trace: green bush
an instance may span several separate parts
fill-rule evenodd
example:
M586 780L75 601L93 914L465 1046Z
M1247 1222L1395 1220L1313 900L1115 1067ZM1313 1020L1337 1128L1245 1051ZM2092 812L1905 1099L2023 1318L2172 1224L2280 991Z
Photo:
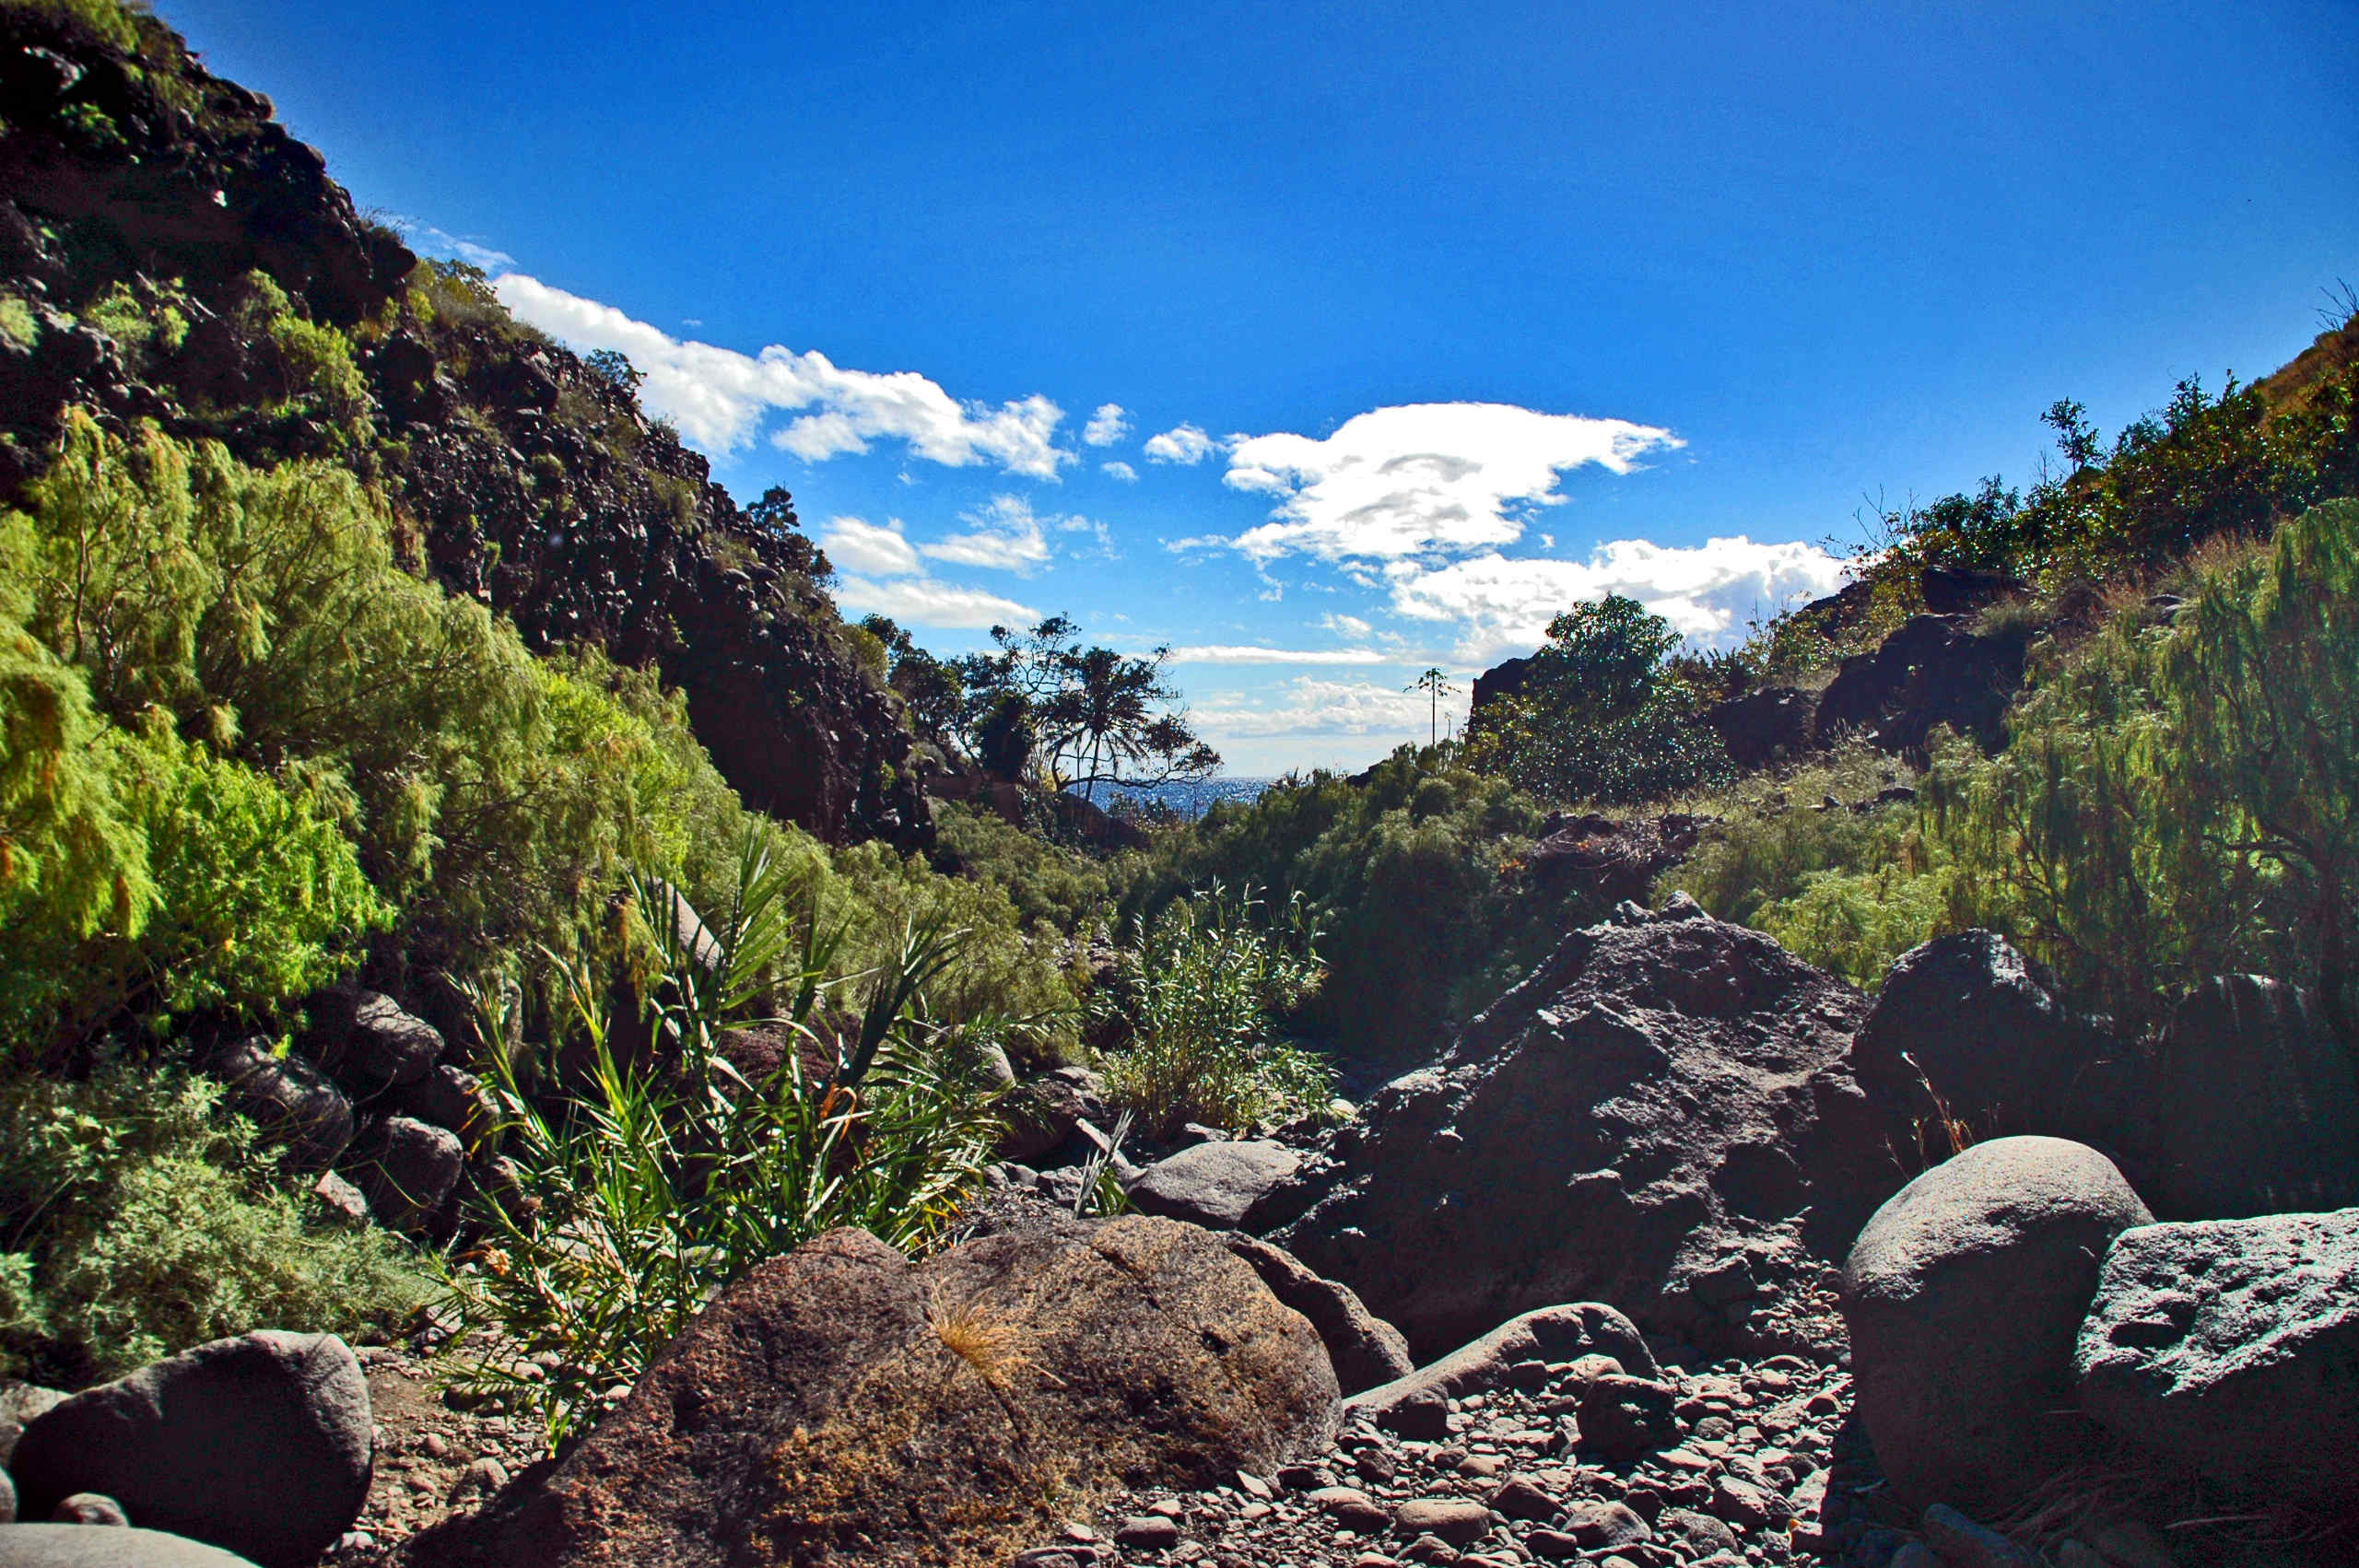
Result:
M1661 619L1631 599L1611 594L1598 603L1580 604L1551 620L1544 645L1529 657L1520 689L1488 702L1470 718L1465 755L1470 767L1507 778L1530 795L1567 803L1625 804L1657 798L1723 776L1729 771L1725 750L1717 737L1697 721L1700 696L1671 659L1682 638Z
M1111 983L1093 1000L1098 1022L1120 1031L1120 1041L1100 1058L1109 1100L1139 1117L1151 1133L1166 1137L1191 1119L1235 1130L1322 1106L1332 1093L1334 1071L1321 1057L1277 1037L1278 1021L1298 1008L1322 980L1316 946L1318 933L1299 895L1288 901L1271 930L1256 919L1262 905L1250 887L1232 898L1216 884L1204 894L1175 901L1135 927Z
M218 1084L175 1071L114 1071L78 1083L23 1075L0 1083L0 1374L69 1387L110 1377L195 1343L264 1327L351 1334L398 1320L430 1293L405 1245L381 1231L335 1227L278 1179L249 1123L223 1112Z
M2352 877L2359 868L2359 502L2323 505L2279 529L2268 546L2237 552L2196 572L2194 605L2162 624L2131 611L2046 675L2012 718L2009 746L1992 760L1937 768L1928 780L1942 848L1956 862L1953 919L2006 928L2078 988L2132 1017L2152 1017L2176 994L2208 975L2249 968L2319 985L2338 1030L2350 1042Z
M1190 829L1158 838L1149 865L1122 891L1122 913L1133 919L1208 883L1268 887L1276 900L1300 893L1323 933L1330 977L1294 1022L1346 1057L1380 1059L1438 1048L1444 1024L1471 1016L1529 966L1568 927L1603 917L1575 894L1549 897L1523 881L1516 870L1544 813L1505 780L1475 774L1447 743L1439 748L1402 747L1356 781L1325 772L1281 780L1250 804L1218 803Z
M597 1066L593 1086L555 1102L528 1094L506 1053L492 1049L486 1063L508 1117L514 1186L470 1204L487 1240L447 1270L444 1287L465 1325L494 1331L502 1359L465 1358L452 1375L466 1387L502 1394L541 1421L552 1450L593 1415L609 1388L632 1382L710 1298L749 1269L833 1227L855 1225L908 1252L934 1246L975 1191L1001 1129L983 1088L976 1033L940 1022L924 1002L928 982L961 960L956 932L908 927L840 1033L822 1027L823 993L834 985L816 952L825 919L805 868L772 860L757 837L745 843L731 894L713 902L719 960L709 969L671 937L662 941L662 1024L679 1042L670 1071L618 1065L607 1044L609 1019L588 971L569 971L577 1024ZM793 999L769 1020L833 1061L832 1071L810 1077L795 1050L766 1082L748 1083L717 1051L715 1034L769 987ZM660 937L675 930L659 882L638 878L639 896L660 910L650 923ZM510 1357L555 1352L556 1366L522 1378ZM483 1037L502 1037L495 1019Z
M934 813L939 845L968 875L1001 887L1027 928L1044 924L1062 935L1087 938L1104 922L1123 887L1144 870L1144 857L1136 850L1101 859L1057 844L963 802L945 802Z

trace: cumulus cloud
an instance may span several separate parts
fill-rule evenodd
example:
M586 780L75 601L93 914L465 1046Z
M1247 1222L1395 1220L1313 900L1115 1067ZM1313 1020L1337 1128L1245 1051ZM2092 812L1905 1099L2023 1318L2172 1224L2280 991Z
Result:
M1184 423L1172 429L1152 437L1144 444L1143 450L1149 460L1156 462L1192 465L1199 463L1220 449L1221 443L1195 425Z
M769 436L774 446L811 462L866 451L874 439L900 439L919 458L955 468L991 462L1010 473L1052 481L1075 455L1054 445L1062 411L1039 393L997 405L957 399L916 371L872 372L839 368L816 350L799 353L774 344L753 357L711 345L677 339L608 305L564 292L522 274L508 273L493 281L499 298L518 318L579 348L624 352L645 378L640 391L643 407L673 420L687 439L707 451L727 453L750 443L771 410L806 411Z
M970 526L969 531L918 546L925 556L955 564L1015 571L1027 576L1049 560L1050 552L1041 520L1034 514L1028 503L1015 495L995 495L981 510L960 514Z
M1109 461L1100 464L1102 472L1125 484L1135 484L1139 477L1137 472L1130 463L1120 461Z
M1228 486L1277 497L1271 520L1233 540L1235 546L1260 561L1297 552L1329 560L1392 560L1506 544L1520 538L1531 510L1567 499L1555 487L1560 473L1590 463L1624 474L1648 451L1682 444L1668 430L1622 420L1550 414L1496 403L1395 405L1358 415L1323 439L1282 432L1238 440L1229 450Z
M1370 649L1289 649L1256 645L1186 645L1170 649L1171 662L1181 664L1366 665L1391 661L1390 656Z
M842 577L835 586L834 596L846 610L885 614L904 625L941 629L982 629L996 625L1032 624L1042 618L1039 611L999 595L917 577L876 580L857 577Z
M832 519L817 538L821 547L837 568L855 573L892 576L916 574L921 568L916 550L903 535L901 521L893 518L880 527L855 516L839 516Z
M1255 702L1237 695L1197 706L1191 716L1199 730L1216 745L1226 740L1380 736L1422 742L1429 731L1429 696L1419 691L1400 691L1369 681L1303 675L1280 684L1273 702ZM1442 718L1461 726L1468 699L1463 693L1443 700Z
M1108 403L1100 405L1094 411L1083 432L1083 440L1091 447L1106 447L1117 443L1128 435L1131 427L1126 412L1119 404Z
M1365 638L1371 635L1372 627L1368 622L1361 618L1346 614L1330 613L1322 615L1320 623L1322 628L1351 638Z
M1757 543L1739 536L1711 539L1698 547L1667 546L1642 540L1614 541L1598 546L1586 561L1507 558L1493 550L1437 568L1402 560L1386 568L1394 612L1406 617L1459 624L1461 655L1477 660L1508 649L1528 649L1542 641L1548 620L1574 604L1615 593L1638 600L1688 637L1708 643L1725 641L1756 613L1764 618L1793 602L1831 592L1843 582L1843 563L1815 545L1802 543Z

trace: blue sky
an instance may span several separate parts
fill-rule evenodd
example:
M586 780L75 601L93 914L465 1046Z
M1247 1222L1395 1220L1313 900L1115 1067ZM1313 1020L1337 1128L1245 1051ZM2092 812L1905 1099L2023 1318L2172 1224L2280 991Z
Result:
M1532 643L1553 611L1613 589L1646 599L1700 640L1727 642L1755 614L1831 586L1863 497L1930 498L1994 473L2026 478L2043 451L2040 408L2076 396L2107 432L2164 400L2181 375L2265 374L2307 343L2325 288L2359 273L2359 6L2342 4L1348 6L453 4L441 0L158 0L212 67L265 93L363 205L490 267L515 311L581 347L623 347L648 374L646 402L673 417L741 500L782 483L839 567L846 611L886 610L944 652L979 645L991 620L1063 611L1102 641L1178 649L1173 674L1235 773L1364 763L1424 731L1425 700L1399 690L1429 661L1464 676Z

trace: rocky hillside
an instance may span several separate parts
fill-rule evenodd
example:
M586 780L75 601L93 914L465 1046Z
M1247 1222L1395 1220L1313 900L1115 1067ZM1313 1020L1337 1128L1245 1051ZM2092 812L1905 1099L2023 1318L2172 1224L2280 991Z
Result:
M822 588L828 572L780 495L750 515L710 480L707 463L638 409L629 389L508 316L476 274L419 262L392 231L359 216L318 155L276 123L268 99L207 73L167 26L108 0L12 0L0 18L0 502L49 463L66 408L80 404L114 428L150 419L177 438L218 439L247 462L321 456L346 465L385 497L410 530L418 568L508 615L535 648L594 641L625 663L652 663L687 695L698 735L747 802L838 841L879 836L910 844L927 836L924 800L898 700L861 661Z

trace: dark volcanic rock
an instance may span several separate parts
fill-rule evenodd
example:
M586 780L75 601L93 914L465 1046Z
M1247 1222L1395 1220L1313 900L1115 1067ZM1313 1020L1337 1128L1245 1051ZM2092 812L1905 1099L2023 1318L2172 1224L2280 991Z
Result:
M1396 1328L1369 1313L1351 1288L1318 1276L1282 1247L1234 1230L1222 1236L1227 1247L1252 1269L1281 1304L1305 1316L1327 1347L1342 1395L1349 1396L1402 1376L1414 1370L1405 1340Z
M1790 687L1767 687L1717 704L1703 713L1701 721L1719 737L1731 759L1743 768L1760 768L1781 755L1790 755L1810 749L1814 743L1815 695Z
M390 996L357 987L336 987L314 994L304 1005L309 1024L299 1042L308 1054L341 1086L358 1099L371 1097L395 1085L411 1083L425 1076L445 1048L441 1035L433 1026L405 1012Z
M267 1039L256 1036L225 1047L206 1062L207 1071L230 1087L229 1106L252 1120L266 1137L286 1143L288 1162L297 1169L318 1170L329 1165L351 1143L355 1129L354 1112L344 1094L311 1064L295 1056L275 1056Z
M176 439L219 439L248 463L298 457L350 462L423 536L425 566L440 583L508 616L534 649L596 643L628 666L653 666L687 696L698 738L746 802L834 840L882 836L918 848L929 840L922 766L898 696L857 658L821 585L829 570L782 497L740 509L673 431L569 351L513 324L478 275L428 273L389 228L363 219L317 153L276 123L267 99L209 74L165 23L133 7L131 48L89 20L113 7L0 6L0 91L9 132L0 142L0 292L32 304L34 342L0 333L0 505L48 463L67 406L82 405L111 429L151 417ZM391 330L352 332L359 439L288 401L299 391L252 296L255 272L275 282L299 318L348 332L365 320ZM108 336L87 308L118 286L146 291L167 279L187 329L177 348ZM437 299L431 310L405 308L413 283Z
M2054 1138L2015 1137L1978 1144L1915 1179L1878 1211L1858 1239L1845 1270L1845 1303L1860 1412L1894 1492L1913 1508L1944 1501L1977 1511L2009 1507L2065 1463L2091 1457L2093 1430L2068 1417L2074 1342L2098 1281L2099 1259L2118 1234L2152 1217L2114 1165L2093 1149Z
M2128 1154L2143 1170L2154 1153L2154 1094L2151 1064L2135 1047L2118 1038L2102 1022L2074 1014L2060 1004L2020 953L1996 932L1976 930L1942 936L1907 953L1891 969L1854 1050L1854 1066L1862 1086L1908 1106L1929 1131L1951 1117L1965 1121L1978 1137L2027 1133L2063 1137ZM1926 1150L1929 1158L1947 1153L1944 1147Z
M59 1403L28 1424L11 1462L25 1513L41 1517L73 1492L100 1492L118 1500L135 1523L233 1550L269 1568L309 1564L352 1524L368 1492L373 1445L367 1381L351 1352L333 1336L262 1331L198 1347Z
M2022 636L1985 636L1971 630L1967 615L1917 615L1892 633L1875 651L1845 659L1835 680L1821 693L1813 723L1818 743L1830 744L1845 731L1861 731L1877 747L1893 752L1920 750L1933 727L1945 724L1989 747L1999 743L2001 722L2023 677L2025 645Z
M2106 1255L2095 1299L2080 1331L2076 1361L2080 1406L2129 1443L2180 1466L2244 1484L2262 1501L2288 1499L2332 1507L2359 1503L2359 1212L2350 1208L2337 1212L2142 1226L2122 1232Z
M1238 1227L1262 1195L1297 1171L1301 1162L1296 1153L1274 1141L1258 1141L1201 1142L1148 1166L1127 1189L1133 1205L1142 1211L1223 1230Z
M1654 1359L1636 1327L1621 1313L1600 1303L1583 1303L1545 1307L1520 1316L1433 1362L1347 1399L1346 1414L1365 1417L1380 1427L1412 1436L1426 1435L1403 1427L1403 1411L1447 1411L1447 1401L1508 1386L1518 1364L1569 1363L1591 1354L1611 1357L1626 1372L1652 1375L1657 1369ZM1410 1423L1431 1422L1429 1413L1406 1417Z
M1516 1313L1567 1299L1608 1301L1641 1320L1687 1308L1661 1298L1674 1274L1710 1264L1733 1239L1801 1220L1823 1256L1837 1256L1867 1214L1904 1179L1889 1150L1905 1144L1906 1122L1881 1117L1851 1080L1847 1053L1866 1000L1756 932L1711 919L1683 895L1658 916L1629 906L1612 921L1569 934L1531 976L1472 1024L1439 1062L1387 1084L1256 1213L1257 1224L1321 1274L1348 1282L1424 1354L1463 1342Z
M383 1117L358 1147L357 1184L365 1196L370 1211L393 1228L409 1228L433 1214L455 1188L464 1165L464 1150L457 1133L406 1117Z
M2290 985L2257 975L2209 980L2179 1005L2163 1034L2158 1061L2158 1141L2164 1158L2150 1190L2157 1211L2171 1219L2234 1218L2271 1212L2324 1211L2359 1203L2359 1096L2352 1059L2336 1042L2313 995Z
M1059 1151L1074 1134L1076 1125L1085 1120L1096 1123L1109 1120L1097 1075L1081 1069L1062 1069L1017 1085L998 1107L1008 1127L997 1151L1002 1159L1031 1164Z
M1094 1223L1064 1218L968 1243L916 1266L863 1232L836 1231L751 1272L702 1313L618 1410L537 1486L516 1495L489 1521L486 1561L531 1565L756 1561L838 1562L967 1561L1012 1552L1024 1534L1116 1484L1210 1486L1243 1469L1262 1474L1332 1433L1336 1390L1326 1353L1308 1322L1278 1304L1242 1262L1199 1228L1141 1216Z

